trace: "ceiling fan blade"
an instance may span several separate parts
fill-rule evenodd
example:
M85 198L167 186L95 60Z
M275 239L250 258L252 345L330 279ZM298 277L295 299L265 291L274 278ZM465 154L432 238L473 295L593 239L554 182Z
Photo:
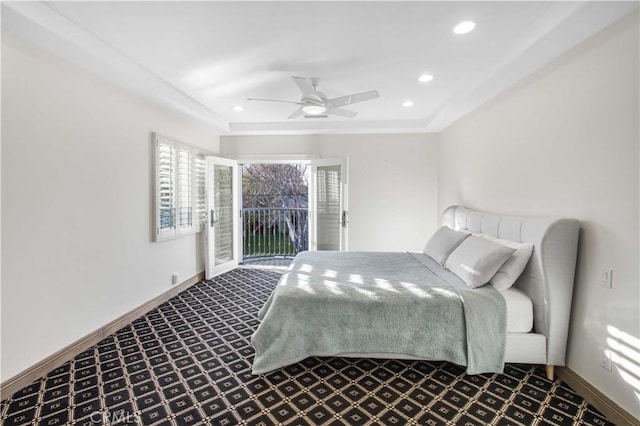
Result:
M355 116L359 113L348 110L339 108L335 109L329 110L325 114L342 116L350 118L356 117Z
M274 102L287 103L291 103L299 105L304 105L300 102L295 101L277 100L271 99L251 98L247 98L247 100L254 101L259 101Z
M380 97L380 96L377 90L372 90L374 91L370 91L351 95L343 96L327 100L325 104L330 110L353 104Z
M298 117L304 113L302 109L302 107L299 108L291 114L288 118L291 119Z
M310 81L305 78L301 77L291 76L303 94L303 98L305 96L310 96L319 97L316 93L316 91Z

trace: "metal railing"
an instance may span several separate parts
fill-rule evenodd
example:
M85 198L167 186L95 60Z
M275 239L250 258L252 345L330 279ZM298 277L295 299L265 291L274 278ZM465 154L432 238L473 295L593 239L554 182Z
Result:
M242 208L243 246L243 259L280 256L293 257L300 251L308 250L308 210L304 208Z

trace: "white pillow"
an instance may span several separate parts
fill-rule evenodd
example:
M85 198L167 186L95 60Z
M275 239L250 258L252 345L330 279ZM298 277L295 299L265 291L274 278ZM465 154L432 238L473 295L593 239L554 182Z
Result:
M423 251L423 253L428 255L438 262L443 266L449 255L471 234L465 231L459 232L444 226L439 228L428 241Z
M506 262L515 250L476 236L470 236L463 241L451 254L445 263L445 267L458 276L471 288L476 288L487 284L500 267Z
M487 240L515 250L512 255L500 268L489 282L497 289L503 291L511 287L524 270L532 254L533 248L533 244L529 243L521 243L500 239L487 235L481 236Z

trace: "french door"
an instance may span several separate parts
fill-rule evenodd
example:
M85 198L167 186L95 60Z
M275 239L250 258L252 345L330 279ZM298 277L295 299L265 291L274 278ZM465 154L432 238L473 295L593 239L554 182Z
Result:
M237 162L233 160L211 156L206 157L207 167L206 180L207 202L206 245L207 249L205 274L207 279L237 267L240 254L240 249L237 237L239 211L238 194L238 183Z
M312 161L311 198L311 206L312 219L310 225L310 250L333 250L346 251L348 247L348 158L329 158Z

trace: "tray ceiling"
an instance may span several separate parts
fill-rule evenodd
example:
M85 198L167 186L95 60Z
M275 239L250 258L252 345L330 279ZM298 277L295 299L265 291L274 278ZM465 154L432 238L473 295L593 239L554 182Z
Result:
M11 31L133 92L217 126L222 134L265 134L351 132L438 132L638 6L634 2L245 2L3 2L3 31ZM318 89L332 97L378 89L380 98L349 106L357 117L287 118L296 108L294 104L247 101L248 97L300 101L300 93L290 76L319 77ZM453 26L466 19L476 23L476 29L466 35L454 35ZM428 72L434 79L423 84L417 78ZM404 101L413 101L413 107L403 107Z

